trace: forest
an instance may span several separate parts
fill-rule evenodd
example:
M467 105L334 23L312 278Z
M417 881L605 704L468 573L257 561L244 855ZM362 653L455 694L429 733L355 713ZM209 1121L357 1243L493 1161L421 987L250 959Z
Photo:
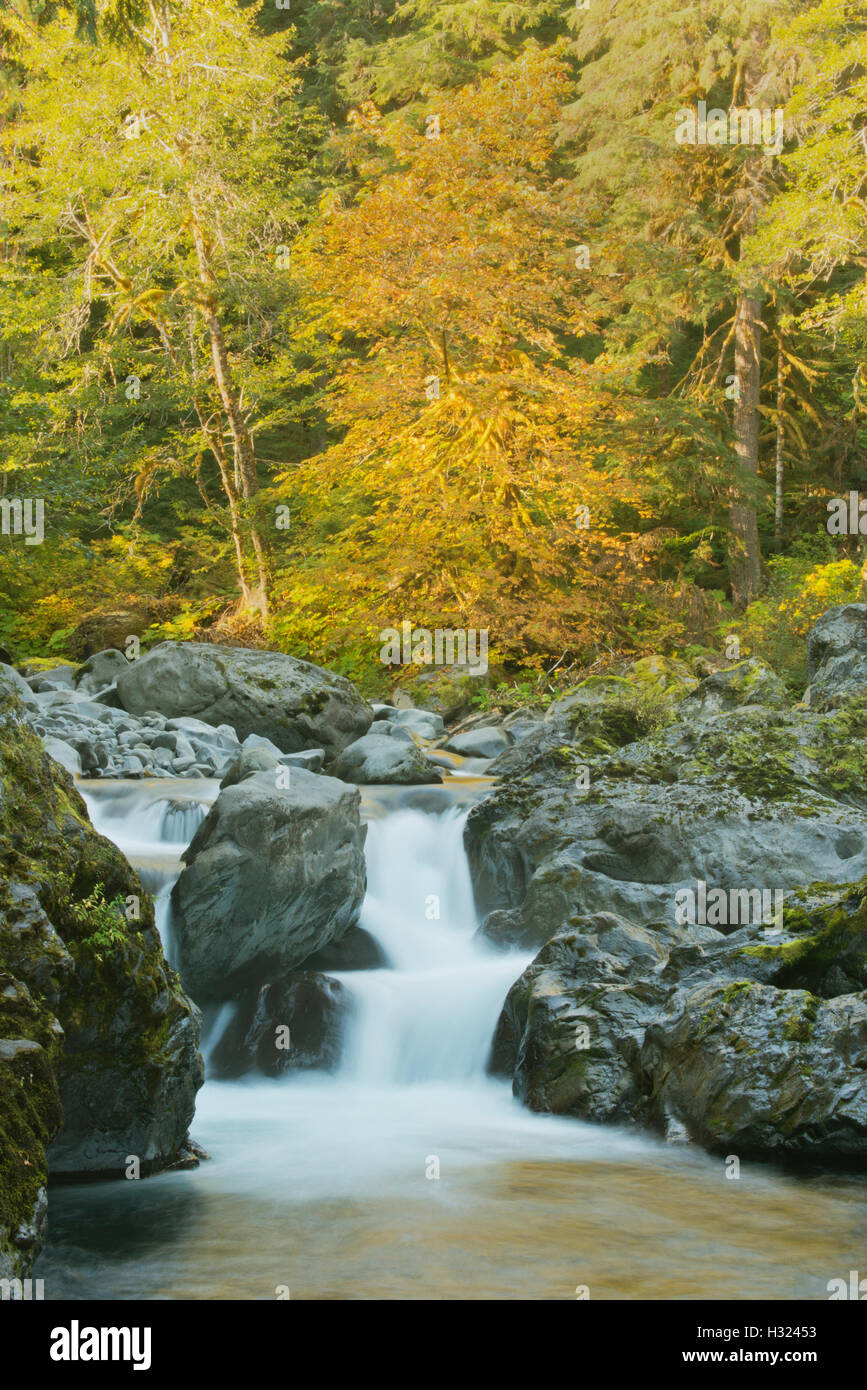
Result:
M550 692L620 658L651 653L757 655L773 662L795 693L805 685L804 636L824 609L865 595L858 488L867 476L867 25L859 0L276 0L11 0L0 17L0 640L9 660L80 658L136 635L145 647L172 638L260 645L327 665L378 697L390 687L379 635L404 623L488 632L492 679L503 702L516 691ZM38 513L43 538L23 528Z

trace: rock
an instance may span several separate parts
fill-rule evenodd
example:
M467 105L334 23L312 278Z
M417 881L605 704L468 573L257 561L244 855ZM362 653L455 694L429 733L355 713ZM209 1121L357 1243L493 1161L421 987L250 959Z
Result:
M439 714L425 710L411 709L402 709L396 711L392 717L392 722L423 739L436 739L445 733L444 721Z
M0 1258L0 1266L28 1270L38 1250L40 1197L50 1167L52 1176L122 1175L129 1153L141 1157L143 1174L171 1162L184 1144L203 1070L197 1048L200 1019L164 960L149 898L120 852L92 829L84 804L68 774L46 755L9 683L0 688L0 859L5 871L0 884L0 1038L6 1042L0 1078L0 1229ZM27 1257L9 1255L15 1231L24 1231ZM31 1068L25 1090L3 1068Z
M639 1054L648 1092L647 1112L664 1130L672 1121L682 1124L691 1138L713 1151L748 1157L833 1160L867 1157L867 1000L862 993L823 1002L804 990L784 991L753 981L707 985L677 998L670 1017L649 1027Z
M60 665L38 671L26 677L27 683L34 693L48 693L59 689L72 688L76 671L76 667L69 665Z
M767 665L757 659L751 658L705 677L696 688L687 694L680 707L680 715L686 719L697 713L706 716L748 705L757 705L777 709L788 708L790 701L784 683Z
M333 775L345 782L367 785L378 784L393 784L410 785L436 783L442 780L440 773L416 745L404 742L379 734L368 734L343 750L331 767Z
M867 698L867 604L849 604L835 607L824 613L811 630L807 642L808 670L810 682L808 696L810 707L821 710L834 708L851 700Z
M281 763L291 767L299 767L315 773L322 771L325 759L325 750L313 748L290 754L282 754Z
M47 754L57 761L72 775L80 775L82 771L82 763L80 754L69 743L57 738L48 737L43 740Z
M502 727L510 736L514 743L519 743L537 731L543 722L543 715L527 710L519 709L506 716L503 720Z
M398 712L398 706L380 702L372 702L371 707L374 713L374 722L393 718Z
M333 972L378 969L387 965L386 956L373 936L360 926L354 926L342 937L317 951L305 961L305 970L329 973Z
M134 715L154 709L171 718L193 715L211 723L229 723L242 741L252 732L270 739L283 753L314 746L336 753L365 733L372 720L372 711L348 681L313 665L281 653L194 643L162 642L126 670L118 680L118 692L124 708Z
M76 660L82 660L107 649L124 650L130 637L142 637L148 627L175 614L179 602L175 599L151 600L120 608L95 611L79 624L67 642L67 649Z
M341 983L323 974L306 971L283 976L260 988L247 991L238 1002L236 1013L211 1055L210 1065L214 1075L223 1078L233 1078L255 1070L272 1077L294 1071L314 1069L334 1070L339 1063L348 1003L347 992Z
M360 793L335 779L292 768L290 787L276 788L273 772L259 772L223 789L183 856L186 865L172 893L180 973L192 996L202 1002L231 998L246 986L261 984L277 971L293 970L315 951L342 936L354 924L365 890L364 829L359 818Z
M499 757L489 770L501 776L501 784L469 813L465 837L481 916L498 908L521 911L526 939L538 943L564 925L571 914L613 910L634 921L675 920L679 892L697 893L700 881L730 894L758 890L785 895L816 879L839 884L861 878L867 871L867 827L861 758L865 730L851 712L822 717L749 707L715 715L712 722L679 720L643 738L628 739L635 729L623 711L601 708L590 713L578 708ZM741 925L740 919L719 923L723 930Z
M79 668L74 680L75 688L92 695L105 690L115 682L122 673L128 669L130 664L122 652L116 649L108 649L94 654Z
M498 909L489 913L475 934L476 938L505 951L514 951L536 947L540 944L535 935L528 935L520 910L510 910Z
M511 745L510 737L502 728L483 726L453 736L445 745L446 749L464 756L494 759Z
M257 773L273 773L272 781L277 786L276 770L280 765L279 756L275 756L268 748L254 746L245 750L230 763L220 783L221 789L236 785Z
M607 912L575 919L572 925L549 941L509 992L492 1045L491 1070L513 1075L513 1092L532 1109L576 1116L595 1121L622 1122L633 1117L643 1093L632 1061L650 1023L674 988L657 977L673 944L697 941L690 931L659 924L647 930Z
M283 751L268 739L256 734L250 734L243 740L242 747L245 750L255 748L264 749L270 752L279 760L284 756Z
M679 659L657 655L650 655L629 663L624 673L627 679L642 686L646 689L654 689L661 693L672 694L679 696L684 695L697 686L698 681L686 662Z
M412 677L401 686L400 691L393 694L392 701L398 707L403 699L439 715L446 721L450 722L468 712L479 692L501 678L502 672L492 667L484 672L468 664L457 663L446 667L435 667Z
M26 681L12 666L0 665L0 699L9 694L15 695L23 707L29 711L39 709L39 703Z

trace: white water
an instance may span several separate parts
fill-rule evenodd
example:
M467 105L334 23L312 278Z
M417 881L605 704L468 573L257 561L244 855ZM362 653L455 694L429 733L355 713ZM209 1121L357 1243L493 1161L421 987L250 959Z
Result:
M343 1075L364 1083L390 1083L407 1087L420 1083L483 1077L492 1033L507 990L528 962L528 955L504 956L473 940L477 926L471 881L462 843L466 812L453 807L437 817L417 810L399 810L367 827L368 890L360 921L382 947L390 968L339 975L353 997L355 1018L346 1041Z
M812 1183L743 1163L740 1182L725 1182L723 1164L691 1148L666 1146L645 1134L530 1113L512 1098L509 1086L484 1074L491 1038L505 994L530 957L496 953L473 939L477 924L462 837L466 804L479 790L456 784L366 794L368 887L360 921L384 949L389 968L340 974L354 1004L340 1071L205 1083L191 1133L212 1155L198 1170L149 1180L53 1190L48 1245L37 1269L47 1277L48 1298L273 1298L276 1286L291 1285L293 1298L573 1298L575 1284L589 1284L594 1297L826 1298L826 1279L856 1266L865 1226L864 1185L847 1178ZM190 831L217 793L216 782L82 783L94 823L127 853L157 893L158 922L171 960L168 896L180 866L179 833ZM210 1018L205 1056L232 1014L229 1005ZM184 820L172 809L180 800L189 813Z

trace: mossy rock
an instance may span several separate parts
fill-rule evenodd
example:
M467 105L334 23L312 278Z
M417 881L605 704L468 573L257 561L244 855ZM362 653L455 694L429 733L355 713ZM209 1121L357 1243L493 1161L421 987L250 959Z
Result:
M174 1160L185 1140L203 1070L197 1048L201 1018L165 961L154 923L152 902L119 849L92 829L85 804L67 773L49 758L27 722L11 684L0 678L0 977L7 982L0 1012L0 1039L38 1042L44 1059L0 1082L7 1125L34 1141L28 1161L21 1157L22 1144L0 1145L0 1189L22 1194L20 1210L6 1210L5 1220L25 1226L33 1219L27 1206L34 1184L21 1184L21 1167L29 1168L44 1181L47 1143L51 1174L122 1174L127 1154L137 1153L144 1173ZM57 1132L56 1092L63 1106L64 1126Z

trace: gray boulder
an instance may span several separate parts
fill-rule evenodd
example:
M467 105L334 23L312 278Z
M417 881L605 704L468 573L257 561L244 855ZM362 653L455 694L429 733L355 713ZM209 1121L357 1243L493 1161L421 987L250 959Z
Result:
M345 782L367 785L380 784L392 784L411 785L436 783L442 780L441 774L414 743L407 743L379 733L366 735L343 750L332 766L333 775Z
M75 688L92 695L105 690L115 682L121 674L129 668L130 664L122 652L116 649L110 649L93 654L79 669L74 680Z
M445 744L445 748L463 756L493 759L510 747L512 741L509 736L502 728L495 726L480 726L454 736Z
M808 697L811 708L829 709L853 699L867 697L867 604L851 604L838 606L827 611L810 630L807 643L808 671L810 682Z
M742 706L756 705L776 709L785 709L790 705L790 700L783 681L761 660L750 658L705 677L697 686L686 694L678 710L679 717L685 719L699 715L710 716Z
M620 1122L633 1118L643 1096L633 1059L649 1023L658 1015L674 987L658 977L674 945L698 946L703 938L717 938L714 932L657 925L645 929L607 912L588 918L575 918L572 926L549 941L509 992L494 1038L490 1066L492 1071L513 1076L513 1092L533 1110L572 1114L588 1120Z
M0 664L0 694L16 696L21 705L30 711L39 709L39 702L25 679L11 666Z
M359 816L360 793L335 779L292 768L289 788L276 787L273 770L258 772L223 790L183 856L186 866L174 888L172 898L180 974L193 997L204 1002L231 998L242 988L263 983L277 971L293 970L315 951L340 937L354 924L365 890L364 829Z
M678 998L669 1018L649 1026L639 1054L651 1118L664 1130L684 1128L688 1136L713 1151L766 1158L865 1159L867 1152L867 997L862 993L823 1001L805 991L783 991L755 981L709 984Z
M311 664L281 653L194 643L161 642L119 676L117 690L124 709L137 716L153 709L173 719L190 715L213 725L230 724L242 741L251 733L268 738L284 753L319 746L334 754L365 733L372 721L372 711L348 681Z

